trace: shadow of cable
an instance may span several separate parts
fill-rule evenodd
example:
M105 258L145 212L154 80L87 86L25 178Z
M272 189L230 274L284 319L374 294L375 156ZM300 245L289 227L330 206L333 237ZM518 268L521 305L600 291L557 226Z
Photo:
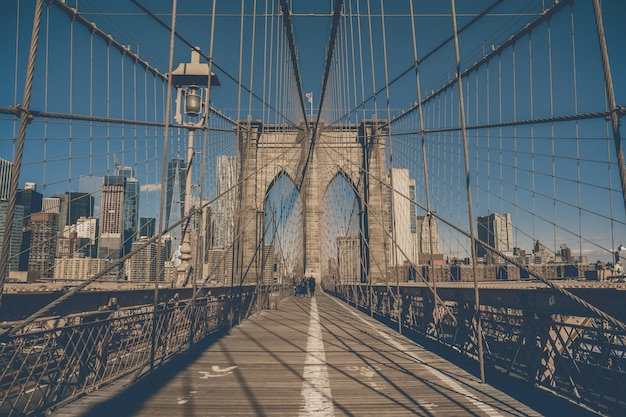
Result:
M142 376L133 384L123 388L124 380L130 380L129 376L110 385L119 385L115 393L106 394L109 387L102 388L101 393L96 391L78 400L89 403L80 407L86 411L73 413L64 410L64 406L58 409L51 415L67 416L98 417L131 417L141 410L144 403L153 396L173 378L201 356L203 352L221 339L227 332L227 328L211 334L201 341L196 343L190 350L179 353L161 365L152 372ZM66 407L72 407L73 403L69 403Z
M589 417L601 415L567 399L530 384L524 380L510 376L485 363L485 381L490 385L529 407L542 415L553 417ZM413 331L403 328L403 335L444 359L463 369L479 379L479 367L478 362L447 346Z

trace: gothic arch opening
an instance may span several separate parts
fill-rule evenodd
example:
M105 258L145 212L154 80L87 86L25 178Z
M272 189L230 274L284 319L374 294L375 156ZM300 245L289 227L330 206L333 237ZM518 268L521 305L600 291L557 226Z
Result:
M328 286L336 284L359 283L364 279L363 244L363 235L361 202L356 191L356 186L345 173L340 172L330 181L323 195L322 204L321 229L321 261L323 282Z
M264 216L262 261L263 281L267 284L273 283L278 284L287 283L303 274L304 260L303 205L301 196L293 180L285 171L280 171L270 184L265 195L264 208Z

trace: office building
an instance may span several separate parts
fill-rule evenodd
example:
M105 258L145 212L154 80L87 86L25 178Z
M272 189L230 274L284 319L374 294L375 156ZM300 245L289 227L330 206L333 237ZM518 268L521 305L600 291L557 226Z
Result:
M512 238L512 227L510 213L502 214L493 213L487 216L479 216L477 220L477 235L478 239L486 243L497 250L506 254L512 255L514 246ZM482 257L487 255L488 251L485 250L482 245L477 244L477 256ZM489 263L500 263L500 257L495 257L491 254L487 257L492 261Z
M22 224L24 208L20 205L16 205L14 210L12 227L10 236L6 237L6 231L5 227L7 219L8 202L4 201L0 201L0 252L4 244L9 244L9 257L7 271L18 271L20 259L19 256L22 240L22 232L23 224Z
M107 259L118 259L121 257L122 241L124 234L124 185L125 179L121 176L106 176L103 183L101 197L100 220L100 231L98 241L98 258Z
M236 187L238 174L237 159L233 156L228 156L220 155L217 160L217 195L222 195L215 203L215 226L213 243L215 248L228 248L233 244L234 230L234 223L235 201L237 196Z
M105 260L101 259L84 257L86 258L75 257L73 258L56 258L54 261L54 273L53 277L56 279L69 280L77 280L82 281L90 278L101 271L106 265Z
M58 211L59 217L59 231L63 232L66 226L75 225L78 218L83 217L89 217L93 216L94 208L94 198L89 194L81 192L65 192L67 193L53 195L53 198L57 198L59 201L59 207Z
M18 190L16 204L20 205L24 208L23 219L23 228L22 243L20 252L19 267L19 271L28 271L28 260L30 253L30 232L27 228L31 213L40 212L42 209L43 195L36 191L36 184L31 182L26 182L24 190Z
M163 271L166 260L165 255L166 247L161 245L162 256L157 259L158 242L154 241L149 243L147 238L143 237L132 244L132 251L137 251L125 264L127 279L132 282L144 282L155 281L157 274L157 270ZM157 269L157 260L160 259L161 266Z
M38 273L41 278L53 278L54 262L56 255L57 246L58 214L54 213L38 213L32 213L28 228L31 233L31 243L28 270Z
M409 178L409 170L392 168L389 175L389 184L393 186L393 190L388 189L387 199L390 215L389 220L389 230L391 237L396 241L391 243L389 257L390 261L389 266L401 266L407 261L411 263L416 264L418 260L419 244L417 226L417 217L415 207L410 200L414 201L415 195L415 180Z
M139 231L139 238L144 237L150 238L155 236L156 224L156 218L147 218L141 217L139 222L140 226Z
M263 245L262 268L262 280L264 284L272 284L274 281L274 275L276 268L275 250L273 245Z
M337 238L337 256L339 279L339 284L359 283L361 279L360 244L359 235L344 236L342 232Z
M0 158L0 201L7 201L9 198L10 185L12 176L12 168L13 164L9 161L2 158Z
M432 245L432 254L441 254L440 249L439 242L438 225L437 220L432 216L430 220L430 227L429 224L428 217L424 216L417 216L417 227L419 246L419 255L421 263L428 263L430 259L421 259L425 257L430 257L431 250L431 243Z
M174 158L168 162L167 170L166 197L166 207L165 224L168 225L175 222L172 220L181 220L184 216L184 204L186 192L185 193L186 174L187 170L185 161L178 158ZM176 210L176 203L178 203L178 211L175 217L172 219L172 206L173 204ZM174 196L177 196L177 200L174 202Z
M137 178L125 178L124 191L124 237L123 256L130 252L132 243L138 239L139 225L139 202L140 188Z
M28 226L29 217L31 213L39 212L43 210L42 209L43 195L36 191L36 185L33 183L26 183L24 190L18 190L17 196L16 203L24 207L24 220L23 225L24 227Z
M42 200L42 210L40 211L47 213L53 213L60 214L60 210L61 202L60 198L56 197L44 197Z

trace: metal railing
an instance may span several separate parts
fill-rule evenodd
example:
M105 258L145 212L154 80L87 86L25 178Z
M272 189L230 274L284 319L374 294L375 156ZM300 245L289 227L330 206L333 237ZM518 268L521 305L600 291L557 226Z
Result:
M491 368L527 381L606 415L626 415L626 333L602 319L575 308L560 295L536 289L492 288L486 298L481 295L480 318L482 326L485 361ZM334 295L370 314L396 330L400 321L404 333L413 332L439 342L474 359L478 358L477 337L474 324L475 310L470 288L440 288L438 294L443 305L436 303L432 293L427 287L402 286L398 297L395 289L385 286L348 285L335 287ZM608 290L599 287L596 299L604 298L608 309L617 315L623 314L624 300L617 299L624 291L613 291L610 295ZM595 289L586 289L587 293L592 294Z
M115 298L97 311L64 316L42 318L8 336L8 331L0 341L0 416L41 415L55 406L97 389L101 386L133 373L138 376L149 372L177 353L189 349L192 345L208 336L230 328L258 310L269 308L288 293L278 287L252 287L239 287L232 295L225 291L216 291L219 295L206 295L180 301L176 295L167 302L158 304L156 311L152 304L118 308Z

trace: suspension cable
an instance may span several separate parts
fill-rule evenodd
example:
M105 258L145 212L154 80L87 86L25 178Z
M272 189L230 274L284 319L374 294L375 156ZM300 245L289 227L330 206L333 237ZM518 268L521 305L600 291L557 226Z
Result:
M43 5L43 0L37 0L35 7L32 32L26 76L22 103L19 107L20 111L20 120L19 129L13 164L11 168L11 177L4 229L4 236L5 242L0 253L0 306L2 302L2 295L4 290L5 278L8 269L9 251L11 245L7 244L12 233L13 221L16 203L19 178L24 150L25 139L27 126L31 122L31 117L29 113L35 66Z

